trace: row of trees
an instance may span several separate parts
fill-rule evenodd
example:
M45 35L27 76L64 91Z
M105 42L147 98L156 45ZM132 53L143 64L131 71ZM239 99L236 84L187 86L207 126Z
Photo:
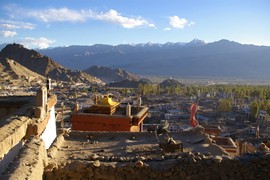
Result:
M150 95L148 94L155 95L165 94L180 95L184 95L185 93L185 87L181 86L169 87L163 88L160 86L156 84L139 84L138 87L138 92L143 96Z
M215 92L231 94L236 98L240 99L243 98L249 98L247 99L253 98L260 99L258 100L270 99L270 86L264 86L246 85L217 85L213 86L202 86L196 87L202 91L200 92Z
M146 84L144 85L140 84L138 88L138 92L143 96L151 94L154 95L162 94L179 95L184 95L189 97L192 96L198 96L198 94L204 94L208 93L213 96L222 94L228 97L219 101L219 105L218 107L221 112L229 112L232 110L232 106L236 101L238 105L243 105L244 102L249 104L251 115L251 119L254 120L258 114L259 110L266 110L270 115L270 86L266 86L244 85L216 85L206 86L200 85L183 86L169 87L163 88L157 85L153 84Z
M163 88L156 84L139 84L138 88L138 92L142 95L147 95L151 94L155 95L160 94L173 94L178 95L197 96L199 91L201 93L199 94L209 93L213 95L214 94L220 93L229 94L233 96L233 97L237 99L241 99L245 98L250 100L252 98L262 101L262 100L266 100L270 99L270 86L266 86L244 85L215 85L207 86L203 85L179 86L175 86Z
M260 109L261 110L266 111L269 115L270 113L270 100L268 99L260 99L254 98L252 99L251 99L247 102L249 105L251 116L252 121L253 119L254 121L257 116ZM230 98L229 102L231 100Z
M231 112L232 110L232 106L231 99L221 99L220 101L219 99L219 103L218 107L219 111L224 112L224 113ZM256 118L258 114L260 109L261 109L257 101L253 101L250 105L250 116L251 120L255 121ZM270 108L270 106L267 107Z

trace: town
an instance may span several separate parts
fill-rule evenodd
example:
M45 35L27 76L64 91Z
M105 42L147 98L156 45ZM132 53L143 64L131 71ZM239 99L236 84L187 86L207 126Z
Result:
M16 150L7 149L10 153L3 153L1 164L1 171L4 177L15 177L24 167L13 167L12 163L7 167L9 159L21 149L27 149L24 144L32 136L40 136L45 143L47 165L39 169L45 178L52 179L56 176L63 177L76 177L79 170L70 170L74 163L84 168L77 160L81 162L87 162L86 157L90 156L91 168L98 168L103 165L113 168L112 163L117 162L123 165L134 162L134 169L147 166L157 166L158 162L168 159L182 158L188 169L189 159L195 156L195 162L199 160L215 159L215 162L225 162L226 158L232 159L249 153L253 154L269 152L270 118L269 114L270 104L268 98L270 94L270 88L266 86L240 85L187 85L179 84L171 78L165 80L159 84L139 84L137 88L125 87L110 87L103 84L65 83L52 80L48 77L45 83L38 84L30 88L24 86L10 89L10 86L2 86L1 93L1 114L2 123L1 131L10 127L9 122L15 122L16 116L22 123L24 114L18 115L19 110L33 104L33 96L37 98L35 107L34 116L40 120L28 120L25 133ZM99 170L102 175L94 173L90 175L96 178L107 179L114 177L114 172L107 174ZM195 117L196 125L191 125L191 107L193 103L197 105ZM149 178L156 176L166 178L171 172L166 171L161 174L152 174ZM5 139L13 137L4 135L1 147L7 146ZM187 174L180 177L197 177L197 175ZM124 171L121 176L125 178L128 171ZM41 143L36 139L29 142L36 143ZM180 170L174 173L185 172ZM113 143L119 143L114 147ZM66 158L71 160L67 163Z
M150 90L146 94L145 89L152 89L149 86L157 87L159 85L147 85L136 88L113 88L95 85L90 87L80 84L76 85L71 85L64 88L57 86L51 91L58 96L58 102L56 106L58 112L62 113L62 106L65 105L64 112L68 118L73 111L77 101L80 108L91 107L94 103L94 97L111 94L114 100L119 102L123 105L129 104L136 105L138 96L140 96L143 104L149 107L149 113L143 124L144 126L143 131L151 130L151 125L160 124L162 120L167 120L170 124L169 131L182 131L190 127L190 107L192 103L197 102L199 107L196 116L201 126L219 126L220 130L224 136L230 136L234 138L249 137L255 137L255 128L259 127L260 136L268 138L270 131L269 125L270 119L268 112L270 111L270 101L267 99L270 94L270 88L267 86L255 86L249 85L245 86L229 85L203 85L199 86L193 85L184 87L167 87L161 92L154 92Z

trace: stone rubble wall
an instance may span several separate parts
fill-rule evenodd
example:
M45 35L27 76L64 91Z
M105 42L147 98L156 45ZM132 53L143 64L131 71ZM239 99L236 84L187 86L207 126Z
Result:
M56 164L49 166L44 173L44 179L105 179L112 180L117 179L118 180L132 179L198 179L269 179L270 175L270 153L245 154L244 156L232 158L219 156L204 155L199 153L192 153L189 152L178 155L166 155L159 159L147 160L140 158L134 161L126 162L105 163L98 160L98 158L95 160L91 159L82 161L79 160L69 161L65 164L58 165Z
M6 173L7 174L0 175L0 179L36 179L34 180L42 179L44 169L48 164L47 151L46 153L44 142L39 138L34 138L28 141L22 149L20 153L16 158Z
M269 179L270 175L270 154L263 153L261 154L249 154L240 157L232 158L217 156L206 156L199 153L194 154L190 153L185 153L175 156L169 155L159 159L144 161L146 160L140 160L122 163L112 163L108 164L101 162L97 159L97 160L82 161L78 160L70 161L65 164L56 165L58 164L49 165L44 173L44 179L107 179L111 180L132 179L204 179Z

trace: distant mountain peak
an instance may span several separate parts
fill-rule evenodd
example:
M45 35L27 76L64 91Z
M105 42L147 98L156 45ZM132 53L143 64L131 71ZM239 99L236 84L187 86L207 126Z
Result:
M183 46L188 43L182 42L174 42L176 43L172 42L167 42L161 46L165 47L163 46L167 47L172 46Z
M156 46L160 46L160 44L158 43L154 43L151 41L150 41L146 43L141 43L134 46L148 47Z
M208 43L208 45L218 47L230 48L234 49L238 47L244 47L245 45L239 43L234 41L232 41L225 39L221 39L221 40L210 43Z
M191 41L185 44L187 46L199 46L207 44L205 42L205 41L197 39L196 37L195 39L194 39Z
M159 86L163 88L170 87L178 87L185 86L183 84L176 80L170 77L169 79L165 79L163 82L158 85L161 85Z
M227 44L237 44L242 45L240 43L233 41L232 41L225 39L221 39L221 40L213 42L214 43Z

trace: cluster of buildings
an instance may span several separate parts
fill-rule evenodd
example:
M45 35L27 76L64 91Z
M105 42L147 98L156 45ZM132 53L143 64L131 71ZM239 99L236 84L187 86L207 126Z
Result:
M189 108L192 102L189 98L170 96L151 97L142 100L140 96L126 97L121 97L121 94L112 95L106 92L99 92L89 101L82 106L83 99L90 99L86 94L82 93L74 95L70 104L70 115L68 118L70 122L69 131L75 132L76 136L81 133L85 136L85 133L94 132L95 136L99 136L98 132L113 132L121 134L120 132L127 132L140 134L140 138L147 138L147 131L150 133L156 131L158 126L165 120L169 123L168 131L174 132L175 137L179 137L182 143L184 152L186 148L193 149L201 143L210 145L214 144L226 151L227 156L241 155L245 153L255 153L259 151L269 151L270 142L268 137L256 128L254 133L250 133L249 125L241 121L226 119L222 121L215 120L217 104L216 99L205 97L200 100L199 114L197 117L201 125L199 129L190 127L189 117L190 115ZM49 85L38 89L35 95L27 96L6 96L0 98L0 172L3 177L12 178L16 172L27 167L23 166L15 166L14 163L21 164L23 157L20 152L30 150L32 145L37 145L38 151L42 151L44 156L37 158L43 160L39 167L44 170L49 166L48 161L49 156L53 157L51 149L55 147L52 143L59 141L57 123L59 120L63 121L63 112L59 108L65 101L65 96L58 99L56 93L52 93ZM264 120L268 118L266 114L261 113L260 119ZM238 109L237 114L245 116L242 109ZM130 139L134 141L136 134L130 134L135 136ZM229 134L223 135L226 129ZM63 132L63 126L61 126L61 132ZM198 137L198 133L204 135ZM228 131L232 129L236 131Z

